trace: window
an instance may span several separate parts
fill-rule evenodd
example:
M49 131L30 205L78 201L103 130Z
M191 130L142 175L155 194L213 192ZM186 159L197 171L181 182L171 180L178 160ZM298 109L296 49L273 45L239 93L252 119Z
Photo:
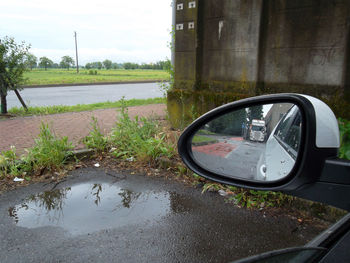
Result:
M195 8L196 6L196 2L195 1L191 1L191 3L190 1L188 7L191 8Z
M299 149L301 136L301 114L297 106L295 106L290 109L282 120L281 120L276 129L274 135L275 138L280 144L295 160Z
M179 3L178 5L177 3L177 10L183 10L183 3Z
M183 30L183 24L176 24L176 30Z

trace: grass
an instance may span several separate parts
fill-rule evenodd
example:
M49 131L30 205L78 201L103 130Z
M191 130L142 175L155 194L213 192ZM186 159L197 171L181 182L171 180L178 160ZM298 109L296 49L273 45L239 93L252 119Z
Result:
M114 108L118 108L122 106L121 101L117 101L113 102L105 102L90 104L80 104L72 106L66 106L62 105L54 106L30 107L28 107L28 111L25 111L24 108L15 107L11 108L8 112L12 114L20 116L41 115L57 114L58 113L75 112L88 111L100 109ZM166 103L166 98L152 98L150 99L135 99L127 100L124 102L127 107L144 105L153 104L161 104Z
M192 140L192 143L197 144L206 143L210 144L208 143L214 143L218 141L216 140L215 139L204 136L199 135L195 135Z
M67 137L57 137L47 124L42 123L38 137L35 141L34 147L27 149L26 153L18 159L15 148L11 146L11 149L0 154L0 178L4 176L22 176L30 181L30 176L36 173L42 174L43 170L58 171L62 169L66 163L67 159L72 155L73 144L69 142Z
M25 72L24 77L28 79L24 85L36 85L71 84L89 83L112 82L125 82L150 80L155 81L169 80L170 76L168 72L164 70L126 70L122 69L114 70L106 70L102 69L97 71L97 75L90 75L89 70L81 69L78 75L74 69L67 70L65 69L49 69L46 71L43 69L33 69L32 71Z
M126 159L143 163L156 163L159 157L164 157L171 158L176 154L175 145L167 140L166 133L162 131L162 127L159 122L150 118L140 118L136 116L133 120L129 117L126 103L122 98L120 111L121 115L119 119L116 123L110 134L106 136L103 135L98 126L96 119L92 119L90 131L89 135L83 139L83 143L89 148L94 150L99 153L108 152L113 156L119 159Z
M98 126L98 122L97 118L93 117L92 116L92 121L90 124L90 131L89 135L84 138L83 141L84 145L89 149L93 149L96 153L101 153L107 150L108 146L108 138L102 134L100 127Z
M176 153L176 147L174 142L168 141L167 134L163 132L162 127L159 121L148 118L137 118L131 119L128 114L127 105L131 103L122 99L119 103L121 116L110 134L106 136L101 133L96 117L92 119L89 135L82 140L86 147L95 150L95 152L109 154L119 159L127 159L134 160L140 163L146 163L153 164L157 163L159 157L163 157L172 158ZM26 150L26 153L19 158L14 147L11 150L0 153L0 178L5 177L11 178L17 176L30 180L32 175L42 175L46 171L60 171L65 165L67 160L72 154L73 144L68 141L67 137L57 137L47 124L42 123L40 133L33 147Z
M174 145L166 140L166 133L162 132L160 122L147 118L139 118L136 116L133 120L129 117L126 105L122 99L121 101L122 105L121 110L121 118L116 122L116 126L113 128L109 138L112 155L118 158L129 159L134 159L140 162L156 163L159 157L166 157L171 158L176 154L175 145Z
M339 152L339 156L340 158L344 158L350 160L350 121L348 120L338 118L339 123L340 137L341 142L341 146Z

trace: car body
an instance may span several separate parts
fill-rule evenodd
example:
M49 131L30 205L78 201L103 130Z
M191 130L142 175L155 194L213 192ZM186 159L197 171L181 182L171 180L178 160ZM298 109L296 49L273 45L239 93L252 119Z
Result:
M284 116L273 130L270 135L267 141L265 150L261 155L257 167L257 180L267 180L271 181L276 180L291 171L294 166L298 152L301 132L301 115L298 107L294 105Z

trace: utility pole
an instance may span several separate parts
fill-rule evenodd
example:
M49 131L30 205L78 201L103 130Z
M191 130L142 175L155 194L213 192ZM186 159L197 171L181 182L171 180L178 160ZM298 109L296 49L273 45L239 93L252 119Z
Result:
M76 68L78 74L79 72L78 57L77 42L77 34L75 30L74 32L75 41L76 55Z

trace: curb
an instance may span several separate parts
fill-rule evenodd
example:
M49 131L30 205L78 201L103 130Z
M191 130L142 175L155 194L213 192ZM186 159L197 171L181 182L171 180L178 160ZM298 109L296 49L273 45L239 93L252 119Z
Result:
M92 149L81 149L77 150L73 150L73 156L71 157L74 157L80 160L82 160L90 157L96 152Z

